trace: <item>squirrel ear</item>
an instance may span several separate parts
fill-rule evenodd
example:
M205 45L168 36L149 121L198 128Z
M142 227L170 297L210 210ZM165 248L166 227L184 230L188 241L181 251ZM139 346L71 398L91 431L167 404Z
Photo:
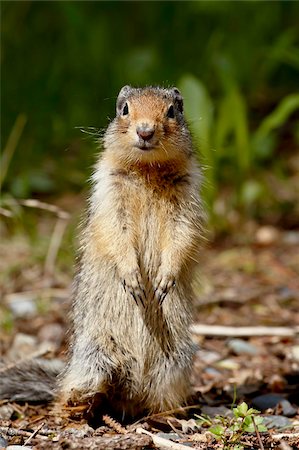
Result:
M174 87L173 86L172 91L174 95L175 103L178 109L182 114L183 112L183 98L181 94L181 93L178 88Z
M123 87L122 87L118 95L116 105L116 110L117 114L120 114L124 103L128 95L132 90L134 88L130 87L132 86L126 85Z
M172 90L174 93L175 94L181 96L181 93L177 87L173 87Z
M122 87L119 93L118 97L124 96L128 95L133 88L131 86L127 85L126 85Z

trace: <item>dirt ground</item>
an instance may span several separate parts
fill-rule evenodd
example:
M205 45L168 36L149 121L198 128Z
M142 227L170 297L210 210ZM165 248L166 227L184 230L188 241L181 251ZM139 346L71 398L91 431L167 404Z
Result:
M197 348L192 379L195 395L185 409L143 418L132 424L119 423L109 416L99 417L97 429L91 427L76 408L66 414L58 412L53 405L18 403L4 400L0 402L0 447L16 444L35 449L85 448L96 449L145 449L149 448L198 449L276 449L286 450L299 448L299 232L249 224L233 236L220 239L209 243L203 251L199 272L199 282L195 283L196 300L193 331L193 338ZM69 325L70 293L72 257L68 256L68 270L64 267L46 274L42 254L31 258L32 246L18 234L0 243L1 296L1 316L0 345L2 357L1 371L34 357L65 359L67 346L66 331ZM267 431L244 432L235 442L231 439L235 432L233 427L232 406L245 402L261 412ZM221 422L225 429L226 441L218 438L208 428Z

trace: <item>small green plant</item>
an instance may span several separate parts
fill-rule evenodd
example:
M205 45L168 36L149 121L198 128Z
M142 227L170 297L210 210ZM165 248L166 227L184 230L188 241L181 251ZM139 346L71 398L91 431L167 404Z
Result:
M249 407L244 401L238 406L232 409L232 416L217 416L212 419L208 417L196 416L198 419L198 423L209 426L209 430L217 440L221 442L223 446L223 450L243 450L244 448L241 442L242 436L246 433L263 432L268 430L263 424L263 418L258 415L259 411Z

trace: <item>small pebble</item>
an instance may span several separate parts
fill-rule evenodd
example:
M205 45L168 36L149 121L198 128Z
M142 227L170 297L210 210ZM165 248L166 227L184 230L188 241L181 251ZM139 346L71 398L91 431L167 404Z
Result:
M283 428L292 426L292 422L286 417L278 415L267 415L263 416L263 424L269 429L275 428L276 429L283 429Z
M0 407L0 419L3 420L10 420L11 417L14 411L13 407L12 406L8 404L5 404Z
M25 446L19 445L10 445L5 448L8 450L18 450L23 449L28 450L32 450L32 447Z
M68 428L61 432L61 436L67 436L71 435L77 437L75 438L80 438L89 437L93 435L94 431L94 429L87 424L85 424L77 428Z
M201 349L196 351L196 358L197 358L207 364L211 364L221 359L221 355L219 353L211 351L201 350Z
M269 408L274 408L281 402L286 399L284 397L278 394L269 393L255 397L252 401L252 405L259 410L263 411Z
M172 432L168 433L161 432L157 433L157 437L158 436L162 438L174 441L176 441L180 439L180 436L176 433Z
M279 231L275 228L272 226L261 226L257 231L255 237L258 244L266 246L269 245L273 244L278 241L279 235Z
M11 295L9 298L8 302L8 306L12 313L14 317L18 317L22 318L26 317L30 317L36 314L37 310L35 302L33 298L17 295Z
M217 367L230 370L238 370L240 367L239 363L230 359L226 359L221 361L220 361L216 363Z
M285 399L281 401L280 400L280 404L282 408L282 414L287 417L292 417L296 415L297 413L297 409L293 407L289 401Z
M296 291L291 289L287 286L283 286L278 290L279 300L280 301L284 301L284 302L296 299L297 293L295 292Z
M297 361L299 361L299 345L295 345L297 346L293 346L291 349L292 357Z
M294 417L297 413L297 409L292 406L290 402L281 395L269 393L255 397L252 401L253 406L262 411L266 410L269 408L274 408L280 405L282 409L282 415L288 417Z
M212 417L219 416L228 417L232 416L232 411L224 406L213 407L211 406L203 406L201 409L201 414L208 415L208 416L214 418Z
M43 342L52 343L56 345L54 346L60 347L61 344L64 336L64 332L63 327L59 324L55 323L51 323L51 324L44 325L40 330L38 334L38 339Z
M6 448L8 444L7 440L2 436L0 434L0 448Z
M210 376L211 377L215 378L216 377L222 376L221 372L220 372L212 367L207 367L205 368L204 368L203 372Z
M22 333L17 333L14 338L12 345L8 353L8 357L13 360L21 358L23 359L25 357L37 351L38 347L37 343L37 339L33 336Z
M299 245L299 232L295 231L286 231L288 232L284 232L282 238L282 242L288 245L292 245L291 246L295 245Z
M232 339L228 342L227 346L237 355L241 354L245 354L256 355L259 353L259 349L255 346L251 344L244 340L236 338L237 339Z

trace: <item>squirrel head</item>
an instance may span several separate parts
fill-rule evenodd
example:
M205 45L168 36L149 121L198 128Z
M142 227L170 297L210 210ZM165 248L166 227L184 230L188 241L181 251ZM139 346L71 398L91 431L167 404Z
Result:
M175 87L169 89L158 87L134 88L130 86L124 86L119 93L116 104L116 116L107 129L104 140L105 149L123 164L129 164L160 163L180 159L185 159L190 156L192 149L190 134L183 116L183 99L179 90Z

